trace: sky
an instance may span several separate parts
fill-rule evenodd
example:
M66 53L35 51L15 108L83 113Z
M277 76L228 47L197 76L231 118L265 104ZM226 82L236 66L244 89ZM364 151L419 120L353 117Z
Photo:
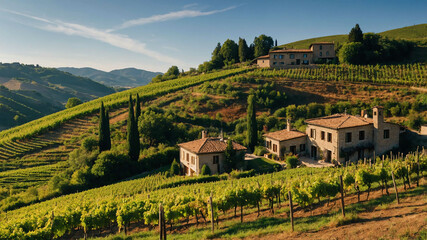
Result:
M311 0L252 1L208 0L204 1L186 0L179 1L113 0L79 0L67 1L45 0L0 0L0 62L19 62L27 64L38 64L45 67L90 67L106 71L131 67L153 71L165 72L170 66L175 65L184 70L194 67L211 58L211 54L217 43L230 39L237 42L240 37L245 38L249 45L259 34L265 34L277 40L279 45L309 38L347 33L358 22L363 32L378 32L427 22L427 1L363 0Z

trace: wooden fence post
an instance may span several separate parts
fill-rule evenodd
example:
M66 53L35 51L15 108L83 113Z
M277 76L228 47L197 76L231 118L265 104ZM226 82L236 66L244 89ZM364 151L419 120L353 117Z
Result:
M343 179L341 174L339 178L340 180L340 187L341 197L342 213L343 217L345 217L345 207L344 200L343 185Z
M294 230L294 226L293 211L292 196L291 191L288 192L289 197L289 201L290 213L290 217L292 229L293 232Z
M419 186L420 170L419 155L418 146L417 148L417 187Z
M163 221L162 214L163 208L162 204L160 204L159 209L159 226L160 238L158 239L163 240Z
M213 205L212 196L212 192L209 198L209 201L211 213L211 228L213 234L214 232L214 218Z
M399 204L400 203L399 200L398 192L396 184L394 174L392 170L391 173L393 182L396 195L397 203Z

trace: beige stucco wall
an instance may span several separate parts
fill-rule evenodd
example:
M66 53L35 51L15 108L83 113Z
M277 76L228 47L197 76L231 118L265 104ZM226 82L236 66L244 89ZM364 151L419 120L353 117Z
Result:
M307 65L312 63L312 57L313 59L312 53L270 53L270 66L273 67L278 68L283 67L287 65L296 65L297 59L301 60L299 65L303 65L303 61L306 60L308 61ZM291 58L291 54L293 54L295 58ZM303 56L305 55L306 57Z
M338 149L344 148L361 146L365 146L368 144L374 144L373 137L373 125L366 125L368 126L363 126L341 129L339 131L339 140L338 144L339 148ZM359 160L358 157L358 153L357 151L350 155L349 157L349 161L353 161L354 162ZM367 149L364 149L364 153L363 158L372 158L372 151ZM352 141L347 143L346 140L346 134L348 133L352 133ZM360 131L364 131L365 132L365 136L364 140L359 140L359 135ZM340 156L339 161L341 163L345 162L345 156Z
M308 156L312 157L311 156L311 147L314 146L318 148L317 153L317 159L321 159L321 152L325 154L327 150L331 151L331 160L337 160L338 158L339 151L338 140L338 131L336 130L318 126L312 125L308 125L306 129L306 133L308 137L309 140L307 146L307 150ZM327 139L328 133L332 133L332 142L328 142ZM311 138L311 129L315 129L315 136ZM323 141L321 138L321 132L324 131L325 133L325 138Z
M306 152L307 148L307 139L305 135L301 137L284 141L280 141L267 137L266 138L265 142L265 146L269 152L275 154L279 157L283 157L285 154L290 153L290 147L295 145L297 154L300 154L305 155ZM301 152L300 146L301 144L305 144L305 148L306 150L302 151ZM277 144L277 151L273 151L273 144ZM268 148L267 142L271 140L271 146L272 147Z
M390 123L380 123L378 129L374 129L375 141L375 149L376 155L378 155L386 153L392 149L394 148L398 148L399 147L400 127L399 125ZM388 139L384 139L384 130L389 130L389 137Z
M261 59L257 59L257 65L260 67L270 67L270 60L267 58L263 58Z
M318 45L320 44L315 44L311 46L311 50L313 51L313 61L315 61L322 58L335 58L335 54L334 45L332 44L328 44L322 45L324 44ZM322 46L322 50L320 50L320 46ZM320 56L320 53L322 53L322 56Z
M421 126L420 134L426 136L427 136L427 125L423 125L425 126Z
M198 159L197 161L198 156L195 154L183 148L180 148L180 163L183 170L184 168L184 166L188 169L185 173L184 171L185 174L190 176L193 175L198 174L199 165L198 164ZM193 157L194 159L194 164L192 164L191 158ZM189 170L191 169L192 171Z

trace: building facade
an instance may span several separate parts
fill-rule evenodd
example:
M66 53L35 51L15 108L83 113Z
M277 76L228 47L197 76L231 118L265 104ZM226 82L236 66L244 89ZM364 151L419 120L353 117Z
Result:
M278 158L283 158L286 154L291 153L295 155L298 154L305 154L306 152L307 134L297 131L291 130L291 126L289 120L288 120L286 129L274 132L268 133L264 135L265 139L265 146L270 153L275 154Z
M203 166L204 165L208 166L211 171L211 174L218 174L224 172L224 153L227 146L227 142L232 140L225 140L220 137L206 137L206 132L202 132L202 138L200 139L184 143L178 144L180 148L180 163L182 168L185 175L191 176L195 175L199 175ZM241 154L241 153L246 151L246 147L234 142L232 142L233 147L237 155Z
M328 42L322 42L320 43L314 43L310 45L309 49L282 49L270 51L268 55L262 56L257 58L257 65L260 67L283 68L287 66L309 65L315 63L320 60L324 62L333 60L335 57L334 43Z
M384 122L382 107L373 107L373 118L369 118L362 112L361 116L354 116L346 114L339 114L306 120L307 127L306 132L305 153L310 157L317 160L321 159L330 162L334 160L341 163L348 161L355 161L366 158L371 158L375 155L380 155L399 147L400 126L393 123ZM282 138L288 138L294 149L299 138L291 138L293 132L281 130L276 132L266 134L266 148L271 140L271 144L277 144L271 136L283 134Z

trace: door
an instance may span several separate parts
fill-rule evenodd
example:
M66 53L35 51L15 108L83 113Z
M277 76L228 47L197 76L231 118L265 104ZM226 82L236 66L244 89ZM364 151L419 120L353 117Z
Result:
M313 146L311 148L311 156L313 159L317 159L317 147Z
M296 146L290 146L290 152L295 155L296 153Z
M326 156L325 161L327 162L331 162L331 158L332 152L329 150L326 151Z
M300 65L300 59L296 59L296 65Z
M359 150L358 151L358 160L363 160L364 158L364 151L365 150L361 149Z

